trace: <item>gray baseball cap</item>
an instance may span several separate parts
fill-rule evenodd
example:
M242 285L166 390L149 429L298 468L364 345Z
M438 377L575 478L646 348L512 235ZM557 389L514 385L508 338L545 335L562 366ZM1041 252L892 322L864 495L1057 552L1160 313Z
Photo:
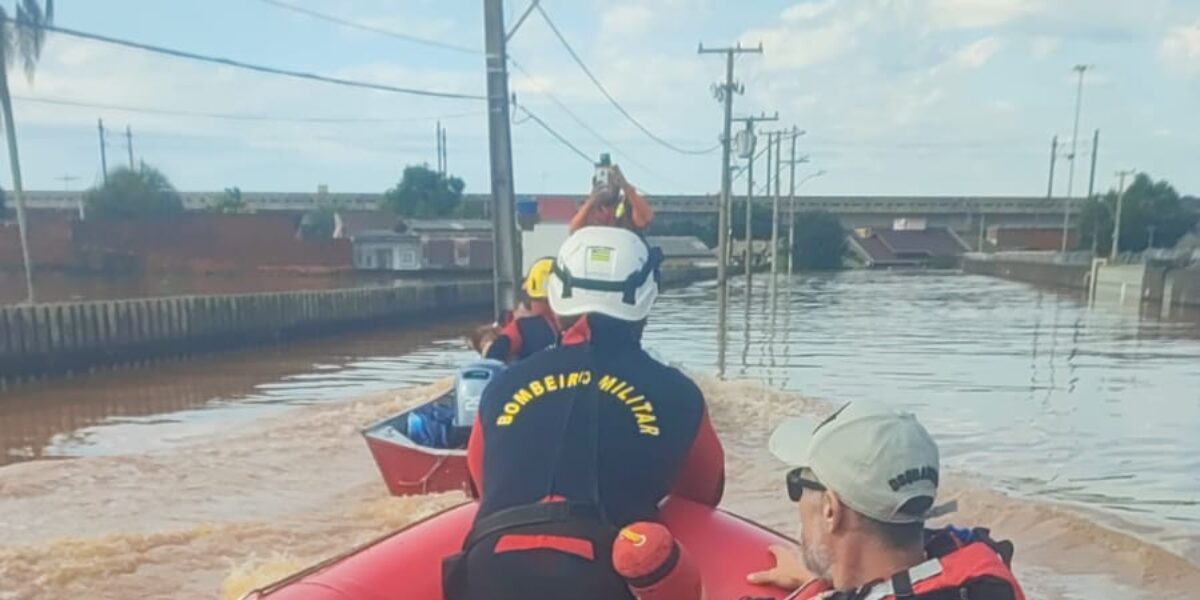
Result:
M888 523L906 523L924 521L936 498L940 466L938 446L913 414L898 411L884 404L870 401L852 401L823 421L795 417L783 422L770 437L769 447L773 454L789 465L809 468L820 482L836 494L844 503L863 515Z

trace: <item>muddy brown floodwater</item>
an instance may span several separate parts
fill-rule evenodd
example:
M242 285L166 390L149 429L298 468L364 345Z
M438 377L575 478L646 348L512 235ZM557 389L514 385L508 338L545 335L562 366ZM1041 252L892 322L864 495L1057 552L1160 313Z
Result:
M710 400L712 416L727 448L729 481L723 506L786 532L795 530L794 515L780 484L783 469L764 449L772 425L785 415L826 412L839 401L874 396L916 410L942 444L948 475L945 498L960 501L955 523L985 525L1017 542L1017 569L1032 597L1061 599L1191 597L1200 586L1198 509L1200 493L1200 330L1194 321L1153 321L1018 284L955 274L851 273L825 277L796 277L774 312L760 294L752 299L750 321L731 323L729 382L716 382L712 287L705 284L665 293L647 335L651 349L695 373ZM388 498L357 428L429 397L467 353L458 337L469 321L401 332L386 332L111 373L25 388L0 396L0 443L10 464L0 469L0 600L56 598L236 598L238 593L462 500L457 494L405 500ZM730 314L741 319L740 293Z

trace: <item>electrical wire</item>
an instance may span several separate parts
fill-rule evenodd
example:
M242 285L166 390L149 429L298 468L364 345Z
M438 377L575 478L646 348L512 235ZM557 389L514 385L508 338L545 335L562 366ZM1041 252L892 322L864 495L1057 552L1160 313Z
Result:
M680 184L656 171L624 151L593 128L580 116L552 93L538 85L536 92L544 96L565 113L582 128L599 141L604 147L609 148L631 164L641 169L655 178L676 185ZM517 61L510 56L509 60L515 68L531 82L536 85L536 78Z
M333 15L316 11L278 0L256 0L262 3L281 9L304 15L312 18L329 22L350 28L373 33L412 43L463 53L477 55L484 55L481 51L477 49L420 37L349 20Z
M571 150L590 166L593 164L593 159L586 153L581 150L551 127L543 120L523 106L517 105L520 110L526 114L528 120L532 120L536 123L563 145Z
M625 118L646 135L659 144L677 153L689 155L706 155L722 147L721 143L709 148L698 150L682 148L666 140L655 134L634 117L616 100L579 56L539 2L536 9L539 13L573 60L604 96Z
M67 36L110 44L159 54L253 71L349 87L421 96L455 99L484 100L485 96L403 87L324 76L316 74L264 66L234 60L156 46L113 37L46 24L20 23L20 27L30 27ZM8 22L16 23L11 17L0 18L0 23Z
M330 124L359 123L418 122L424 121L445 120L485 114L479 111L420 117L376 118L362 117L291 117L179 110L87 102L54 97L39 97L14 95L13 99L23 102L104 110L111 110L139 114L192 117L224 120L293 123L326 123Z

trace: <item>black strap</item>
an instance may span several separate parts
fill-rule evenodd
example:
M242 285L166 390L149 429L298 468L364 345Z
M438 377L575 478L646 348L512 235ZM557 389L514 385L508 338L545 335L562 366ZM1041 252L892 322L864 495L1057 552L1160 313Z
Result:
M660 581L676 568L681 556L681 551L678 543L673 543L669 555L665 561L655 569L649 573L643 576L634 578L626 578L627 584L633 588L646 588Z
M623 294L623 302L631 305L636 303L636 292L652 275L656 283L661 280L660 269L664 256L660 247L650 247L648 254L648 258L639 271L631 274L623 281L607 281L583 278L574 276L570 270L556 261L552 269L562 283L562 297L566 299L572 297L574 288L614 293L619 292Z
M914 591L911 578L909 571L905 570L897 573L891 577L894 598L901 599L914 598Z
M526 504L500 510L481 518L475 523L464 544L464 550L468 550L482 540L505 531L553 523L582 523L598 520L599 514L596 507L585 504L565 502L551 502L549 503Z

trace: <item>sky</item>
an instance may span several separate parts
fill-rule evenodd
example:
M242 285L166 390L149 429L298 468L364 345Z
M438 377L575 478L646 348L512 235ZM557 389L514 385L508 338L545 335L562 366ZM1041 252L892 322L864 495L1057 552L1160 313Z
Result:
M1055 194L1066 194L1077 79L1072 66L1090 65L1084 81L1074 192L1086 192L1093 130L1101 129L1096 187L1115 187L1117 169L1137 169L1170 181L1184 193L1200 194L1200 0L612 0L542 0L546 11L615 99L657 136L686 149L704 149L718 144L722 113L711 86L724 78L724 57L696 54L699 45L763 44L764 54L739 57L735 73L745 92L735 98L735 115L778 112L780 121L762 126L804 129L797 153L810 157L797 177L825 170L800 190L812 194L1045 195L1053 135L1062 141ZM168 57L51 34L32 83L18 70L10 73L25 184L28 189L82 189L101 177L97 118L105 120L109 167L128 162L124 129L132 129L134 158L161 168L180 190L315 191L320 184L339 192L380 192L397 183L405 164L436 163L435 123L440 118L448 133L449 170L465 180L468 193L489 190L486 108L480 100L438 99L334 86ZM64 27L271 66L383 84L482 95L486 88L483 47L482 0L280 0L370 26L468 48L463 53L327 23L256 0L57 0L56 24ZM716 193L720 184L720 152L686 156L659 145L613 108L575 64L536 12L511 39L510 55L523 69L509 74L516 99L589 157L610 152L631 181L649 193ZM519 193L587 192L593 167L520 113L512 130L516 188ZM323 122L214 119L39 103L34 98L151 109L277 118L327 119ZM510 26L528 0L506 0Z

